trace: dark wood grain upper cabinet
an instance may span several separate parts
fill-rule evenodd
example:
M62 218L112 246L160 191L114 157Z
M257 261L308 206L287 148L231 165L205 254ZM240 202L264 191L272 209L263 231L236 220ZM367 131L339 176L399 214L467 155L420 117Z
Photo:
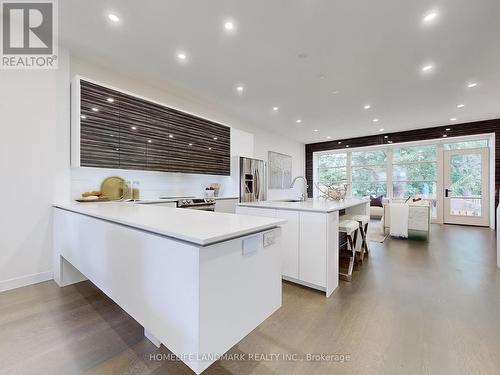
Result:
M226 126L181 111L85 80L79 79L76 83L79 87L77 94L79 98L77 102L79 117L72 121L79 121L79 155L74 155L80 161L79 165L89 167L114 168L217 175L230 175L230 128Z
M115 96L113 91L93 84L89 83L81 86L81 91L80 120L80 149L81 155L80 162L81 166L92 167L96 166L110 168L119 168L120 158L120 128L118 104L118 100L113 99ZM107 101L110 97L114 102Z

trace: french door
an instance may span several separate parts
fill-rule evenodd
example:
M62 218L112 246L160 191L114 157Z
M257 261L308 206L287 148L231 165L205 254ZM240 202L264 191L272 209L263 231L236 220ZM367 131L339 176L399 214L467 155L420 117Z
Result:
M489 208L489 148L478 148L476 149L448 150L444 151L444 222L450 224L488 226L490 217Z

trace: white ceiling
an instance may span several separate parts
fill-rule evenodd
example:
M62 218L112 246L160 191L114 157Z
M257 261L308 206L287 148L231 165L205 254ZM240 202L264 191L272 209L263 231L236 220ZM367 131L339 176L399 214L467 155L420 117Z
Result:
M101 0L65 0L59 2L61 41L73 52L89 60L113 66L162 85L173 85L184 89L255 125L270 129L306 143L357 136L380 133L379 127L388 132L448 124L453 116L460 122L500 117L500 1L496 0L272 0L140 0L105 1ZM423 25L422 18L433 9L440 14L432 23ZM222 28L227 18L234 21L237 30L229 34ZM112 24L106 17L110 11L121 17L119 24ZM435 66L432 72L423 75L421 67L430 62ZM187 54L188 60L181 64L176 57L180 50ZM239 83L245 86L243 94L237 94L235 88ZM465 87L471 80L479 83L474 89ZM362 109L365 103L373 107L369 110ZM279 111L273 113L272 106L279 106ZM466 104L463 109L456 109L460 103ZM298 58L305 51L307 58Z

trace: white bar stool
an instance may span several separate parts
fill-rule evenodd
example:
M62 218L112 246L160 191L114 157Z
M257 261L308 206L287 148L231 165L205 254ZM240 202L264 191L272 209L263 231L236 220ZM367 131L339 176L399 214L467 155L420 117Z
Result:
M344 219L356 221L359 223L359 228L361 236L362 241L360 253L360 258L362 263L365 253L368 257L369 253L368 240L368 228L370 220L370 217L367 215L355 214L357 215L344 215Z
M341 216L339 224L339 232L346 233L348 242L350 249L347 250L351 252L349 259L349 264L347 273L343 273L339 271L339 275L340 279L347 281L351 281L352 277L353 267L354 269L354 263L356 259L356 250L355 246L357 237L357 233L359 228L359 222L352 220L348 220Z

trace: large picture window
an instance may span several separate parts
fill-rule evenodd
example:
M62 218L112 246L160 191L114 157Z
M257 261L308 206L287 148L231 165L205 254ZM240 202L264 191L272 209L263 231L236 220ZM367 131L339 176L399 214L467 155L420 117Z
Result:
M352 195L357 197L374 196L387 196L387 155L385 150L372 150L370 151L362 151L352 152L351 172L352 178Z
M420 198L429 203L432 209L432 217L437 219L437 181L442 172L438 172L438 155L442 155L442 151L489 147L489 140L484 138L467 137L437 140L433 142L416 144L390 144L364 148L352 149L344 149L336 151L318 153L315 157L315 164L314 185L322 190L328 185L348 185L348 195L356 197L383 196L395 202L402 202L409 198ZM451 181L456 185L461 184L457 191L462 192L477 191L477 187L472 185L471 181L479 181L478 171L471 167L472 162L464 163L471 171L468 179L463 179L458 182ZM315 189L315 196L320 196L321 192Z
M392 170L393 188L393 198L398 199L406 199L410 197L421 198L428 201L433 209L433 215L435 215L436 201L437 178L436 167L437 154L435 145L428 145L424 146L394 148L393 153L393 166Z
M318 161L318 182L319 188L323 190L326 186L347 184L347 153L335 153L333 154L324 154L319 156Z

